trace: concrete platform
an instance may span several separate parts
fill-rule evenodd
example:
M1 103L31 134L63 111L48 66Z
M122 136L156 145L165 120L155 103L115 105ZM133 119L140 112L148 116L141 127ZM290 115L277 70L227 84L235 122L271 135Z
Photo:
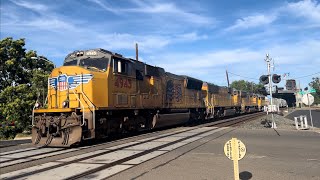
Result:
M146 180L169 179L180 180L195 179L211 179L218 180L233 179L233 163L224 154L223 149L224 143L233 137L239 138L246 146L247 150L246 156L239 162L239 171L242 179L279 179L320 180L320 133L309 131L280 130L276 131L272 129L258 130L250 130L242 128L231 128L206 137L197 141L157 157L153 159L124 171L110 178L111 179L141 179Z

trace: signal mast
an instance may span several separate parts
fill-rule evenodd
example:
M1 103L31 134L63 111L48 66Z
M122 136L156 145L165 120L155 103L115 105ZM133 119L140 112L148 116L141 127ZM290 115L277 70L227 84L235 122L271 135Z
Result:
M271 117L272 121L271 128L275 128L273 129L277 128L277 126L274 120L273 114L274 108L273 109L272 93L272 81L273 80L275 76L273 76L273 78L271 81L271 77L270 68L273 67L274 69L274 65L271 65L271 61L273 61L273 59L271 58L269 58L269 54L266 54L266 58L265 60L267 63L268 72L269 84L268 83L269 87L270 99L270 104L269 109L271 106Z

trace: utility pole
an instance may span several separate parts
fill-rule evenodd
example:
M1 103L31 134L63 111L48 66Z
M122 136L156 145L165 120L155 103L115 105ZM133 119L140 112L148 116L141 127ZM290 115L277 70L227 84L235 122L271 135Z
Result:
M251 82L251 92L254 93L253 88L253 82Z
M136 49L135 47L136 53L136 61L139 61L138 54L138 43L135 44Z
M227 69L226 72L226 76L228 85L228 89L230 86L229 79Z
M271 128L277 128L276 124L274 120L274 116L273 111L274 110L273 105L272 89L272 77L271 79L272 74L270 73L271 69L270 71L271 65L271 61L273 61L273 59L271 58L269 58L269 54L266 54L266 58L265 60L267 63L268 74L269 80L269 85L270 101L271 109L272 123Z
M315 128L313 126L313 122L311 110L311 106L310 108L311 103L309 101L309 94L307 94L307 96L309 108L310 117L311 123L312 128Z

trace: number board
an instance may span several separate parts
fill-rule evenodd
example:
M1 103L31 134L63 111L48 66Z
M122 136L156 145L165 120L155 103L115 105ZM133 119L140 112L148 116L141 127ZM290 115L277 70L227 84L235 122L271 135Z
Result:
M132 85L131 79L123 78L118 76L115 81L114 86L120 88L126 88L131 89Z

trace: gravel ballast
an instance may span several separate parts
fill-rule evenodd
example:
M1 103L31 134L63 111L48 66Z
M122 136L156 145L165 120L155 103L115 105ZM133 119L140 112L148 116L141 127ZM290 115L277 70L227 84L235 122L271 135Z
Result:
M250 129L266 129L271 127L272 118L271 114L265 114L267 115L263 116L251 121L245 122L242 124L237 127L243 128ZM274 114L274 120L276 124L277 129L283 129L292 130L296 130L295 123L293 120L285 118L284 116L276 114ZM320 130L320 128L313 128L311 129L319 132ZM308 123L310 127L310 122L308 122Z

